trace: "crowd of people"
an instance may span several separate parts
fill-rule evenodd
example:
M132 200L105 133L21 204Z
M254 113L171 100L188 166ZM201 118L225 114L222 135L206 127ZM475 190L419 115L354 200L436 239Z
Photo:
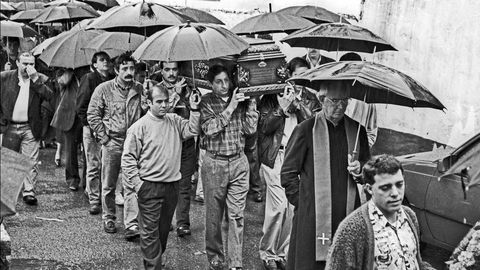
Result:
M98 52L93 55L89 70L58 69L46 76L37 71L38 63L30 52L7 48L8 61L2 64L0 125L3 145L39 161L39 149L50 125L56 129L57 148L56 161L60 165L60 144L65 154L65 180L69 190L76 191L83 187L90 203L89 214L102 214L103 228L106 233L116 233L116 204L123 204L125 239L131 241L139 238L145 269L162 269L162 255L165 251L175 211L177 237L190 235L190 209L193 177L198 171L198 183L194 199L205 203L205 246L210 269L242 269L243 234L245 225L244 212L249 191L256 202L265 201L265 214L259 249L259 255L266 269L429 269L420 256L418 223L414 213L402 204L404 185L402 165L393 156L383 155L372 158L369 150L376 137L376 125L362 125L345 114L349 105L350 85L340 82L322 83L318 90L292 85L286 86L282 94L267 94L258 99L246 96L234 86L231 71L221 65L210 66L207 76L213 90L203 95L186 84L185 79L179 76L179 62L160 62L155 64L159 71L147 77L152 67L131 57L127 52L112 60L106 52ZM332 60L320 54L318 50L309 49L307 55L290 60L287 67L292 76ZM30 205L38 204L35 194L35 181L38 168L34 167L33 172L24 181L23 200ZM352 155L359 129L359 155ZM82 158L85 164L83 172L79 169ZM45 111L54 112L48 118ZM228 229L221 228L224 221Z

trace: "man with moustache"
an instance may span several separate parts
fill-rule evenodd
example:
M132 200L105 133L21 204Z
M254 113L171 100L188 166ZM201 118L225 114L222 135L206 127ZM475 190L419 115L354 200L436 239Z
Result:
M179 196L176 214L177 226L177 236L182 237L186 235L191 235L190 224L190 215L189 215L191 199L190 198L192 184L191 183L191 178L195 171L197 161L194 137L186 140L182 144L182 149L180 173L181 173L182 177L179 183ZM184 78L179 79L178 72L178 62L161 62L160 64L161 70L160 71L162 78L160 85L164 86L168 91L169 95L169 112L174 113L180 116L184 119L189 119L191 109L188 100L192 93L190 89L186 84Z
M86 162L86 193L87 193L90 205L89 213L92 215L98 215L101 211L101 207L100 190L101 186L100 181L100 176L101 165L100 160L101 146L97 140L96 135L93 130L89 125L87 119L87 111L93 92L98 85L113 78L109 71L110 69L111 61L109 55L102 51L95 53L92 57L91 66L92 72L85 74L81 79L79 89L76 98L76 111L83 126L82 131L82 136Z
M162 269L161 257L165 251L170 227L179 193L179 182L181 178L180 167L182 140L188 139L199 134L200 128L200 114L198 110L200 99L199 95L191 95L189 99L189 106L192 110L188 121L175 114L169 112L169 92L163 84L156 84L151 91L147 91L147 102L150 108L146 115L141 118L128 129L122 159L122 169L126 177L124 181L135 188L138 196L139 216L139 224L141 228L140 244L143 255L144 269Z
M52 90L45 85L48 79L45 75L38 73L35 68L35 58L30 52L21 52L16 62L18 69L0 72L0 130L2 145L12 141L12 148L19 148L19 152L31 158L36 163L31 172L27 175L23 181L23 200L30 205L36 205L37 201L34 190L35 181L37 174L37 166L39 155L40 139L42 134L41 104L43 100L48 100L52 98L53 94Z
M247 104L239 104L247 99L243 93L237 93L237 88L231 92L232 83L228 75L228 71L224 66L215 65L209 68L207 77L214 91L203 96L200 108L202 133L201 140L206 151L203 161L201 172L205 195L206 213L206 247L207 257L210 264L210 270L223 269L225 258L223 246L223 238L228 236L228 267L235 270L242 269L242 255L244 220L244 212L249 185L249 163L244 151L246 135L250 135L256 132L259 114L256 109L256 104L254 99L247 100ZM222 235L222 221L225 217L228 227L226 236Z
M281 171L281 182L288 200L295 208L293 220L289 251L287 259L287 269L307 270L324 268L329 246L339 223L350 213L360 205L360 197L354 177L359 177L361 170L361 164L367 161L370 157L367 137L364 127L360 129L358 145L358 157L352 156L355 145L359 124L343 114L349 101L350 84L346 82L322 82L317 96L322 106L322 110L313 117L304 121L295 127L287 144L284 161Z
M102 147L101 151L102 169L102 208L105 233L115 233L117 230L115 224L116 217L115 198L115 191L121 163L121 157L126 134L128 128L141 117L142 113L141 102L142 90L142 85L134 81L135 61L129 53L124 53L116 58L114 65L114 69L117 76L112 80L102 83L95 89L90 102L87 113L87 119L90 126L95 133ZM125 234L130 237L135 237L139 235L138 227L133 228L127 228Z

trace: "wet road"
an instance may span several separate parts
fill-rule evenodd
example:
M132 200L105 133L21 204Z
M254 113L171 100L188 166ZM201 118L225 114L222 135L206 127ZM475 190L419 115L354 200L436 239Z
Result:
M53 164L54 154L54 149L43 149L40 153L41 164L36 188L39 205L34 207L25 205L20 198L17 208L18 215L5 219L6 228L12 240L12 269L142 269L140 249L139 244L125 241L123 231L122 214L123 208L117 207L117 224L118 232L114 234L108 234L103 231L101 215L91 216L88 212L88 202L82 190L75 192L69 190L64 180L64 167L58 168ZM164 255L166 262L166 269L207 269L207 260L204 251L204 205L193 203L191 209L192 236L177 238L175 231L171 233L168 240L167 249ZM263 269L258 253L258 244L261 234L263 219L264 204L248 200L245 215L245 226L243 256L244 269ZM428 247L423 252L426 260L439 269L442 269L443 261L448 258L449 252L439 249Z

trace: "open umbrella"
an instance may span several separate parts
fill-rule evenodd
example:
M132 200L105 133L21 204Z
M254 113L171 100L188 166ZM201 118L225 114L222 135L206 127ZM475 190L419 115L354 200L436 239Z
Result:
M32 49L31 51L34 56L38 56L39 55L48 47L49 47L52 42L57 39L65 35L66 35L70 34L73 30L72 28L72 30L64 32L61 33L55 36L49 38L45 40Z
M297 31L282 39L281 42L285 42L294 47L300 47L315 48L330 51L348 51L365 52L370 53L388 50L396 50L394 47L384 40L367 29L354 25L342 23L330 23L326 24L321 24L312 26L308 28Z
M75 24L70 30L70 31L83 30L87 29L87 27L96 19L94 18L87 18L89 19L84 19Z
M224 25L224 23L220 20L211 14L205 11L197 9L186 7L182 8L177 9L182 12L184 14L192 18L196 21L200 23L208 23Z
M315 24L308 20L300 17L272 12L274 13L267 13L251 17L239 23L232 28L231 31L239 35L244 34L264 34L273 33L290 32L308 27L315 25Z
M82 6L79 6L75 4L67 4L63 5L51 6L43 10L36 18L31 21L33 23L61 22L65 22L76 21L81 20L87 18L94 18L100 15L92 8L86 8Z
M22 1L11 5L15 8L15 9L19 11L23 10L36 9L40 9L44 8L44 4L46 3L40 2L29 2Z
M345 81L352 85L350 93L350 97L369 103L377 103L392 104L410 107L425 107L442 110L445 109L444 105L425 87L409 76L397 70L383 65L370 62L358 61L342 61L336 62L328 63L307 71L297 76L293 77L286 81L294 81L299 84L307 86L313 89L319 89L322 82L335 81ZM359 132L357 132L357 138L353 155L356 159Z
M129 51L133 51L139 47L141 43L145 41L145 37L140 35L126 32L106 32L97 36L87 43L83 49L87 50L91 50L94 52L100 51L104 51L112 58L117 56L125 52Z
M469 181L465 188L467 190L471 187L476 185L480 185L480 133L470 140L473 144L466 153L461 154L459 159L455 161L451 167L442 176L442 177L454 174L458 174L463 176L469 179ZM459 149L452 153L451 156L455 156L459 154L458 152L462 151L464 149ZM469 144L468 142L465 144Z
M30 9L32 10L28 10L20 11L14 14L10 17L10 20L14 21L27 23L29 22L38 16L42 11L42 9Z
M277 11L277 13L297 16L302 17L311 21L317 24L336 22L350 23L341 16L322 7L306 5L307 6L291 6Z
M89 65L91 61L90 55L80 48L83 48L92 39L104 32L105 31L93 30L79 30L77 31L70 31L54 40L44 49L39 58L41 60L50 67L58 67L71 68L73 69Z
M93 7L87 3L81 1L73 0L54 0L56 1L49 2L44 4L45 7L59 6L72 5L77 6L94 11Z
M363 61L343 61L328 63L307 71L297 76L292 77L287 81L294 81L314 89L318 89L320 83L324 81L350 81L352 85L351 97L369 103L377 103L392 104L410 107L425 107L443 110L445 107L428 89L409 76L397 70L380 64Z
M87 28L92 29L102 29L110 31L130 32L148 36L167 27L184 23L194 20L175 9L170 7L152 2L143 2L132 3L116 7L114 7L107 11L98 18Z
M6 216L15 214L16 212L15 208L19 194L23 185L23 180L26 175L30 173L34 165L34 162L26 156L4 147L0 147L1 156L0 161L1 168L0 173L0 196L0 219Z
M205 60L230 55L239 54L244 50L248 48L249 44L241 38L223 27L211 24L187 23L165 29L147 38L137 49L132 55L135 58L144 60L173 61Z
M106 11L112 7L119 6L119 3L115 0L82 0L87 3L97 10Z
M34 37L39 35L34 29L29 26L28 26L23 23L21 23L5 20L4 21L0 21L0 36L5 37L17 37L19 38Z

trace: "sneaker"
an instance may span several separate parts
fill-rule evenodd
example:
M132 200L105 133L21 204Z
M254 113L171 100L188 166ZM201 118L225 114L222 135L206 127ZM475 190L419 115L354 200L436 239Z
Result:
M177 228L177 236L180 237L184 237L186 235L191 235L191 231L189 225L182 225Z
M137 225L135 225L125 230L125 239L128 241L132 241L140 236L140 234L139 229Z
M121 194L117 194L115 197L115 204L119 206L123 206L124 204L124 199L122 195Z
M112 220L106 220L104 224L104 228L105 232L109 233L113 233L112 234L117 232L117 230L115 226L115 222Z
M91 204L89 211L90 214L92 215L96 215L100 213L101 212L101 208L100 205L96 204L92 205Z
M26 204L31 205L37 205L38 202L36 198L32 195L27 195L23 197L23 200Z

